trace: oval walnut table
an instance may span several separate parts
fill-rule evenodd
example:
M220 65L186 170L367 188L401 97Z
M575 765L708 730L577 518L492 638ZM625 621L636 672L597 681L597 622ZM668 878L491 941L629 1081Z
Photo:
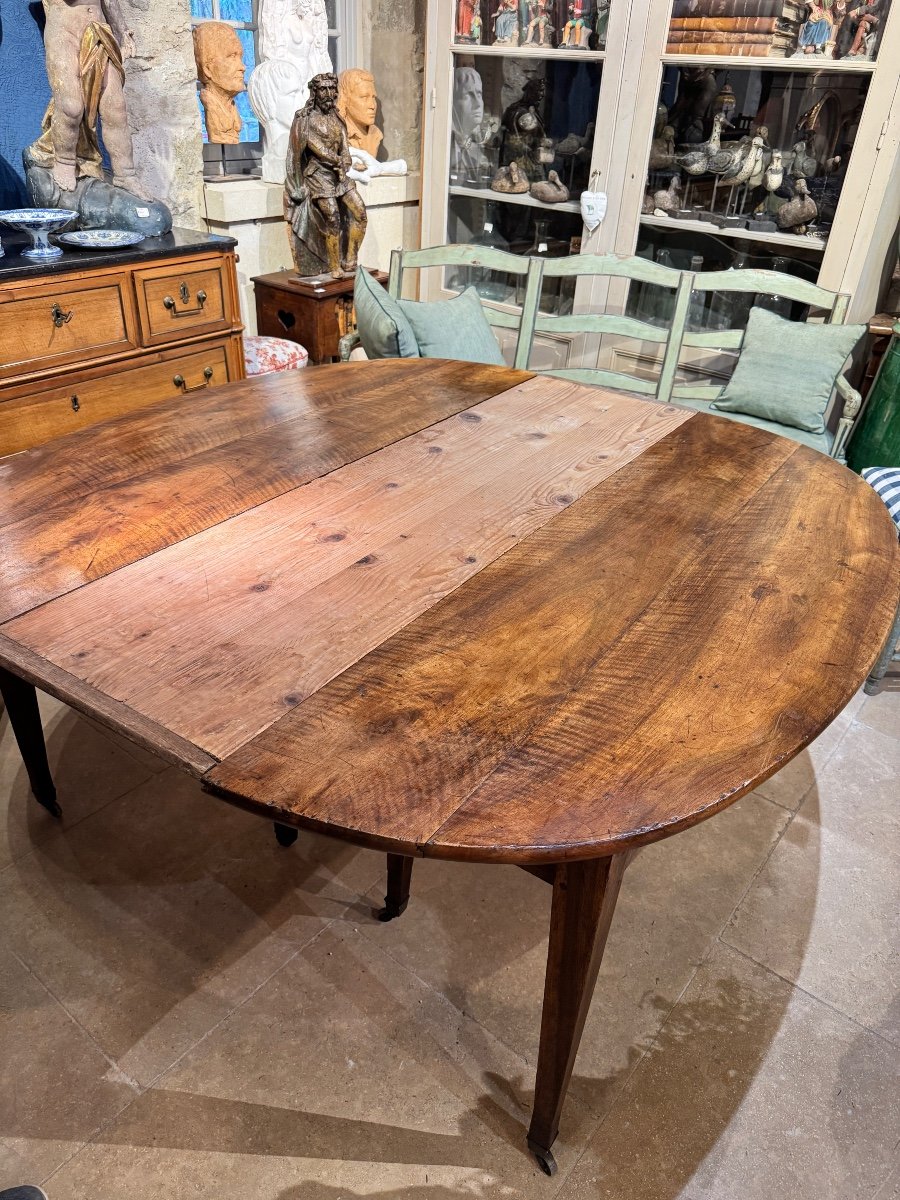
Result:
M549 1172L563 1102L624 870L635 849L709 818L776 771L828 725L864 680L890 629L897 602L898 550L894 527L876 494L842 466L803 446L737 423L573 383L497 368L425 359L342 365L262 377L203 393L190 405L164 402L0 462L4 552L0 585L0 681L35 795L55 809L33 684L48 691L198 776L210 792L273 819L282 842L306 827L388 853L387 919L404 911L416 856L521 866L552 884L553 902L535 1101L527 1143Z

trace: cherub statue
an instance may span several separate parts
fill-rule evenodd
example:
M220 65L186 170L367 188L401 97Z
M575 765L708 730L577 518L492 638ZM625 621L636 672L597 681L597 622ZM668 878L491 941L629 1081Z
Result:
M98 116L102 126L104 143L112 166L113 185L139 197L141 193L135 173L131 135L128 129L124 91L124 60L135 55L133 34L126 28L120 0L99 0L71 3L66 0L43 0L46 22L44 38L47 70L53 96L44 118L41 137L28 150L32 163L51 169L56 184L64 192L73 191L80 176L104 177L97 134Z
M285 215L292 232L291 243L296 270L301 277L315 276L326 271L334 278L355 274L359 249L366 231L367 218L364 204L354 182L346 176L352 165L346 126L337 111L338 79L333 73L321 73L309 80L309 101L296 113L289 138L285 187Z

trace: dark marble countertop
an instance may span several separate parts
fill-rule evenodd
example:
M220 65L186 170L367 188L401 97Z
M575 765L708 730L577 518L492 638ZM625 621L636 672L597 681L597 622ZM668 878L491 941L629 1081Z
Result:
M0 282L36 276L52 275L107 266L138 263L168 256L193 253L213 249L228 250L238 245L233 238L177 228L167 235L147 238L141 243L118 250L90 250L64 249L63 256L47 261L34 261L22 256L21 252L31 244L29 236L0 224L0 233L4 254L0 259Z

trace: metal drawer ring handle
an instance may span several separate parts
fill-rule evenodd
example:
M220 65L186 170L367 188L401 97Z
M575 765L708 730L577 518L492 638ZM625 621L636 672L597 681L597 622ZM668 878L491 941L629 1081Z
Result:
M185 394L201 390L208 387L213 377L214 371L212 367L206 367L203 372L204 382L193 386L187 386L184 376L180 374L176 374L173 378L173 384L180 389Z
M191 315L195 315L202 312L207 298L207 293L202 289L197 292L197 307L190 309L183 308L179 311L176 307L176 299L171 296L164 297L163 303L165 308L169 310L171 315L176 318ZM182 283L179 290L179 294L182 304L186 304L191 296L186 284Z
M52 321L55 328L60 328L71 320L74 315L74 310L64 311L58 303L54 303L50 311Z

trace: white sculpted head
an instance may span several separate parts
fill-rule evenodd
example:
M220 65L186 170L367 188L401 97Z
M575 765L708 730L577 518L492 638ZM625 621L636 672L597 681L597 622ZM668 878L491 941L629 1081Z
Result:
M309 93L308 82L304 72L293 62L278 59L264 62L251 74L248 84L248 93L252 107L264 129L264 150L262 164L262 177L264 181L283 184L289 135L295 112L305 103Z

